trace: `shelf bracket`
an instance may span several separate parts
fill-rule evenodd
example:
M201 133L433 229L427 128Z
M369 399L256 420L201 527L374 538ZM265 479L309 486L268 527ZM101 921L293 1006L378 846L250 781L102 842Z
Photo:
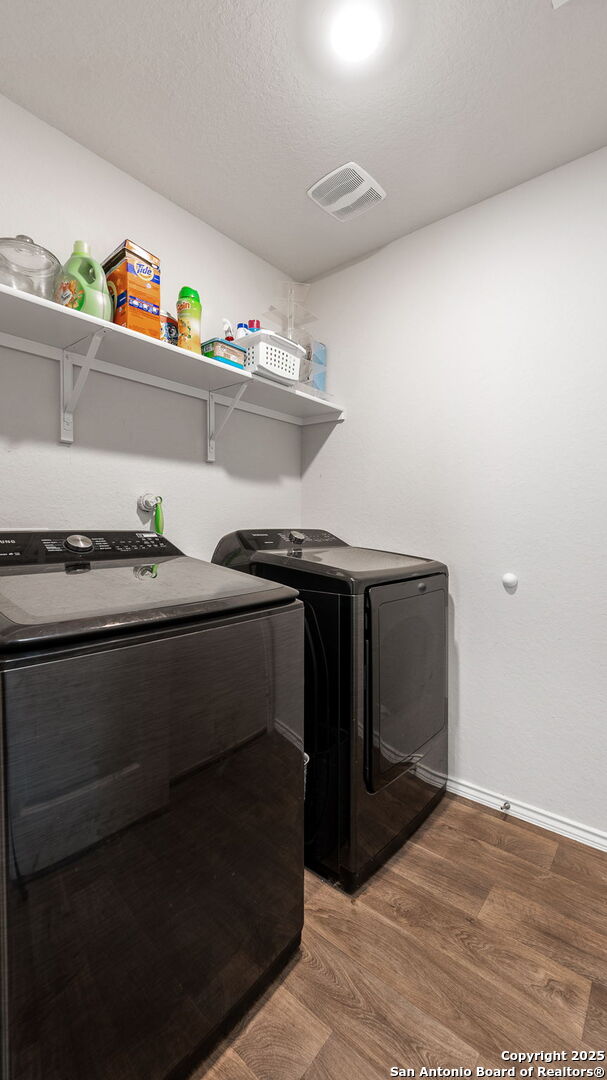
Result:
M216 427L216 416L215 412L216 404L216 393L209 392L207 403L207 462L214 462L216 458L216 442L224 429L246 389L247 383L243 382L239 386L231 401L223 418L220 424Z
M63 349L60 363L60 441L70 444L74 442L74 414L91 369L93 363L96 358L103 338L106 332L106 328L99 328L88 340L86 355L75 354L70 349ZM80 369L74 382L74 369L78 365Z

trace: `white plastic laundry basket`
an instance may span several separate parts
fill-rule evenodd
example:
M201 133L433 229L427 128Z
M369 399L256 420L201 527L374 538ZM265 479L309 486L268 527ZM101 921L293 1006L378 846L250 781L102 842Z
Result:
M300 374L300 367L305 355L305 349L296 343L270 331L258 331L238 339L237 344L247 349L245 368L258 374L276 381L290 384L298 381Z

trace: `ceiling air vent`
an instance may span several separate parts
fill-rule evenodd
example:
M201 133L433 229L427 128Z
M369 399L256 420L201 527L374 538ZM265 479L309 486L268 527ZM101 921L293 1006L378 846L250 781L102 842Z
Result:
M308 190L307 195L322 209L338 220L345 221L364 213L386 197L386 193L381 187L367 172L354 162L349 162L323 177Z

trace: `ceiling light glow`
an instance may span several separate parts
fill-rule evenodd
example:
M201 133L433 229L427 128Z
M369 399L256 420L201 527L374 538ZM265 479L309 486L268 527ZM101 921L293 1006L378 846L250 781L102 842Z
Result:
M339 7L332 20L330 28L330 43L333 50L341 60L347 63L359 63L368 59L380 46L383 36L382 22L374 5L366 0L350 0Z

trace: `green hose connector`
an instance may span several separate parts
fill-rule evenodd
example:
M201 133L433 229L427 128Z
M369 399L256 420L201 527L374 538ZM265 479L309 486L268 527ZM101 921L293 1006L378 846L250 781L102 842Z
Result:
M154 530L159 535L164 535L164 514L162 502L162 498L158 496L154 511Z

